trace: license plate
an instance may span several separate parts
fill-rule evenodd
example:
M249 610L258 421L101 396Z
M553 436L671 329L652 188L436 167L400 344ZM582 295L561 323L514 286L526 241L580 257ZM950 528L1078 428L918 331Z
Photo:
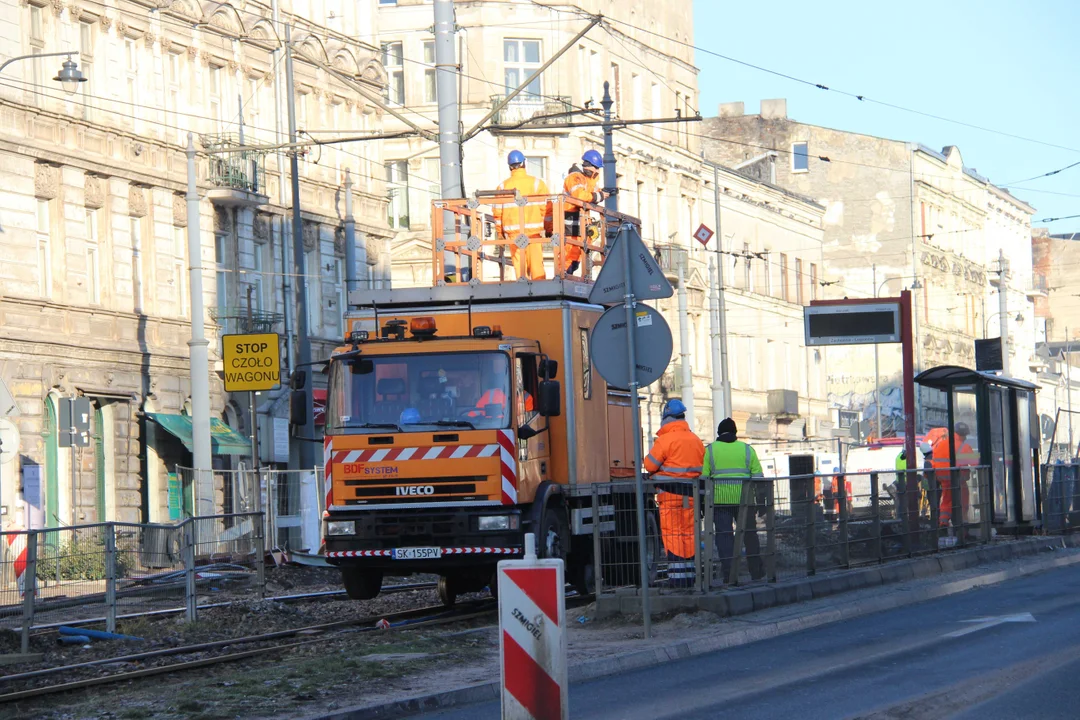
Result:
M414 560L437 559L441 558L442 552L441 547L416 547L412 548L397 548L392 550L392 558L396 560Z

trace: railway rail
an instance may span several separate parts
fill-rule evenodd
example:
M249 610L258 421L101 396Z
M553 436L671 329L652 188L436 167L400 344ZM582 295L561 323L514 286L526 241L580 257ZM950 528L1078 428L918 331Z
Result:
M390 624L383 630L390 630L459 622L489 615L496 610L495 599L484 599L461 604L451 609L441 605L301 627L257 635L145 652L32 671L0 677L0 686L67 674L81 670L113 664L149 661L164 657L172 657L212 651L239 645L268 643L318 633L317 637L236 652L170 663L164 665L108 674L103 676L69 681L9 692L0 695L0 704L8 703L72 690L109 684L151 676L172 673L263 656L325 641L329 633L359 627L361 631L375 631L383 620Z

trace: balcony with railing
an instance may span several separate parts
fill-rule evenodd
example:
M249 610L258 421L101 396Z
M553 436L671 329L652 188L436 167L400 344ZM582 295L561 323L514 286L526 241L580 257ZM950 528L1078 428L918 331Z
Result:
M269 198L266 193L265 152L243 149L238 136L233 134L201 135L200 140L203 147L210 152L208 182L215 187L209 191L208 198L219 205L252 207L269 203Z
M228 306L224 307L210 308L210 315L213 321L218 325L221 335L234 334L267 333L277 332L284 319L284 314L239 307Z
M527 123L523 129L544 129L544 125L565 123L569 119L567 114L573 111L570 96L540 96L523 92L498 111L492 119L493 123L503 129L511 129L515 126ZM491 103L493 109L506 98L504 94L491 95Z

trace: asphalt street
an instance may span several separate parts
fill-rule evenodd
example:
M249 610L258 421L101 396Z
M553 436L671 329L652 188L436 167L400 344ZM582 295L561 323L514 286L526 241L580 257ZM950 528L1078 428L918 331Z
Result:
M1072 566L969 592L655 667L571 686L569 715L576 720L653 720L661 718L789 718L835 720L839 718L1003 720L1007 718L1072 719L1080 717L1080 695L1076 683L1080 667L1080 566ZM482 720L501 716L497 702L424 715L442 720Z

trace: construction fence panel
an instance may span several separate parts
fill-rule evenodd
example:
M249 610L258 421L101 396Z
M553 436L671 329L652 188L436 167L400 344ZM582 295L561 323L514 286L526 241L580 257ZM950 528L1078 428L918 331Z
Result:
M324 475L321 466L310 470L260 470L260 481L266 513L266 535L268 548L318 554L321 544L321 525L325 502Z
M717 492L717 482L707 479L677 483L649 480L645 484L647 582L659 593L709 590L761 582L781 582L822 573L881 563L991 541L989 467L979 466L929 470L758 478L741 484L737 503L728 492ZM600 592L639 586L640 576L634 482L597 483L591 490L590 514L599 521L593 524L594 572ZM1060 491L1072 499L1075 489Z
M1044 464L1041 469L1041 488L1043 523L1048 532L1065 534L1080 526L1080 464L1075 462L1069 463L1059 461L1054 463Z
M189 594L193 592L196 605L248 599L254 595L261 597L264 586L264 567L265 547L263 514L247 513L192 518L184 523L190 549L185 559L185 577L189 593L188 602L192 601Z

